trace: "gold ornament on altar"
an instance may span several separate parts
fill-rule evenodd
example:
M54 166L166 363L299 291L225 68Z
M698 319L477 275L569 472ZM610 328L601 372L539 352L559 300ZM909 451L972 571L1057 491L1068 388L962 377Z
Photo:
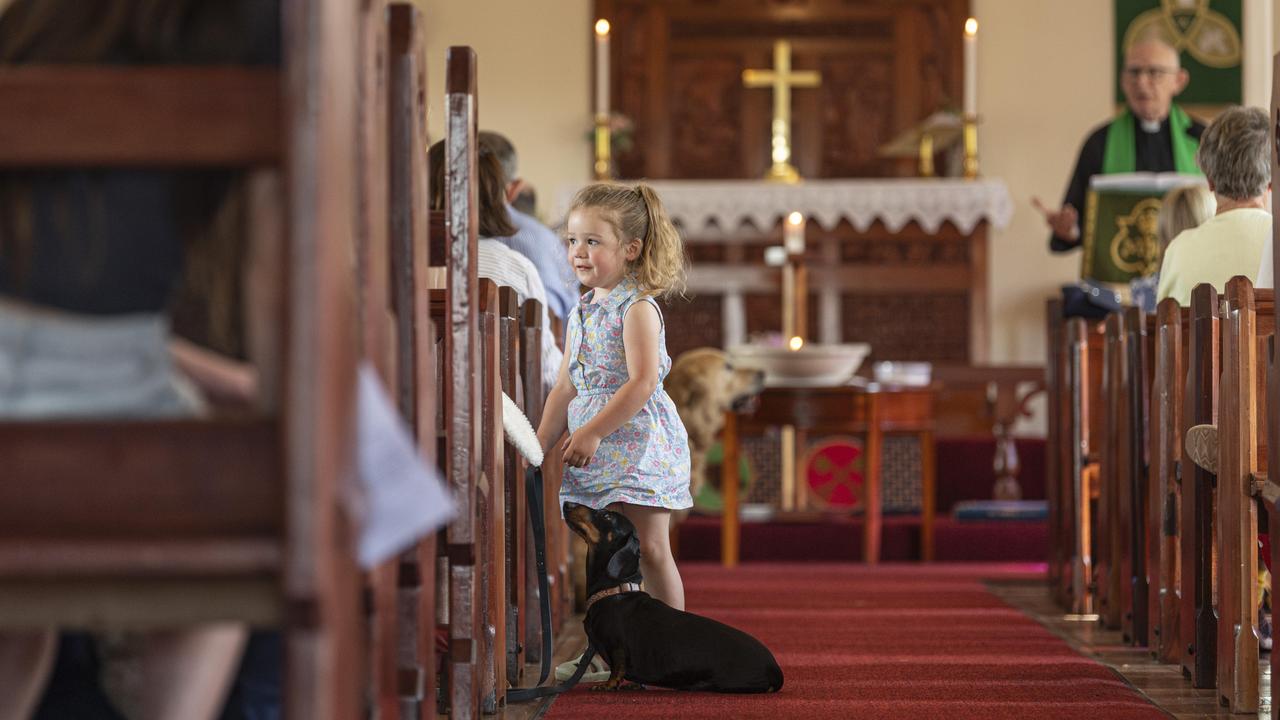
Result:
M790 98L792 88L812 88L821 85L821 74L815 71L791 71L791 46L787 40L777 40L774 45L774 67L770 69L745 69L742 74L743 85L748 88L771 88L773 92L773 118L771 128L771 153L772 165L765 176L766 180L795 184L800 178L798 171L790 162L791 153Z

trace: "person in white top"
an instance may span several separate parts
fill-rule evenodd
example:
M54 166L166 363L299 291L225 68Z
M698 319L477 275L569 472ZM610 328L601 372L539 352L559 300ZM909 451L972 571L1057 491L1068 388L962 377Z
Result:
M503 171L496 155L481 144L477 159L478 203L478 231L481 237L478 243L477 270L478 276L515 290L522 303L529 299L537 300L542 305L543 325L541 356L543 381L546 389L555 384L563 355L556 343L550 322L548 295L536 267L528 258L493 238L513 235L517 231L506 210ZM430 207L434 210L444 210L444 143L440 140L429 149L430 185Z
M1180 233L1167 248L1162 262L1157 298L1174 297L1181 305L1188 306L1192 289L1198 284L1210 283L1221 293L1232 276L1245 276L1257 284L1261 265L1271 266L1262 260L1272 241L1272 217L1270 213L1271 169L1268 147L1268 115L1258 108L1232 107L1222 113L1205 132L1200 141L1197 160L1216 199L1216 214L1204 224ZM1264 282L1271 284L1271 277L1263 277Z
M1262 289L1274 289L1274 258L1273 253L1274 235L1264 243L1262 258L1256 275L1255 288Z

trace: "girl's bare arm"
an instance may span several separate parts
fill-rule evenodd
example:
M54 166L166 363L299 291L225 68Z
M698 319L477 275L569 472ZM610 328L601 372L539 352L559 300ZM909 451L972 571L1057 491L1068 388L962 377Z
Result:
M576 396L577 392L570 379L568 370L570 358L567 351L562 358L557 380L547 398L537 433L539 443L545 454L549 453L551 445L563 435L567 428L567 408L570 401Z

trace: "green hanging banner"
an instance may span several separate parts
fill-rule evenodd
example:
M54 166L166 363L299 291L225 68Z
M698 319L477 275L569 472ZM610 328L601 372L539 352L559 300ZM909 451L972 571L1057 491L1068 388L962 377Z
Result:
M1242 51L1242 0L1115 0L1115 96L1117 103L1125 103L1120 83L1126 49L1137 38L1155 33L1167 40L1179 51L1182 65L1190 74L1190 84L1175 100L1182 105L1210 105L1239 104L1242 99L1241 69Z

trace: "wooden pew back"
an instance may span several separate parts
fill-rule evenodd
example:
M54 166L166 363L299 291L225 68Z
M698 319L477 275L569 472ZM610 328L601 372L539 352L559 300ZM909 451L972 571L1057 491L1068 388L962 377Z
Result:
M1180 462L1182 481L1180 537L1182 599L1180 636L1188 648L1190 667L1184 667L1190 674L1195 688L1211 688L1216 681L1216 618L1213 606L1213 579L1211 571L1215 547L1213 528L1214 500L1214 475L1191 462L1184 445ZM1186 379L1183 395L1183 438L1191 425L1216 424L1220 354L1218 297L1212 286L1205 284L1193 289L1187 342Z
M1189 310L1180 308L1176 300L1170 298L1161 303L1157 310L1156 344L1150 404L1149 454L1148 527L1149 615L1152 627L1150 646L1155 657L1166 664L1184 662L1189 671L1190 661L1180 640L1181 577L1180 526L1182 432L1183 394L1185 386L1184 366L1190 319Z
M255 315L247 320L255 362L263 379L265 413L251 418L144 422L0 423L0 451L8 468L0 493L0 616L8 627L17 624L142 628L231 619L284 627L287 670L284 699L288 718L350 718L360 713L361 645L357 621L359 583L350 549L351 529L339 489L350 468L354 349L350 235L354 214L351 180L356 134L348 109L355 106L354 12L344 2L287 3L283 11L282 69L163 67L4 67L0 79L7 112L0 114L0 167L220 167L249 169L251 266L245 271Z
M1218 615L1217 686L1221 700L1234 712L1256 712L1259 704L1258 567L1256 497L1262 487L1254 479L1265 478L1266 428L1265 413L1259 411L1265 401L1266 380L1265 365L1267 338L1275 334L1274 297L1271 290L1255 290L1247 277L1237 277L1229 281L1222 302L1222 368L1219 411L1218 500L1216 519Z

